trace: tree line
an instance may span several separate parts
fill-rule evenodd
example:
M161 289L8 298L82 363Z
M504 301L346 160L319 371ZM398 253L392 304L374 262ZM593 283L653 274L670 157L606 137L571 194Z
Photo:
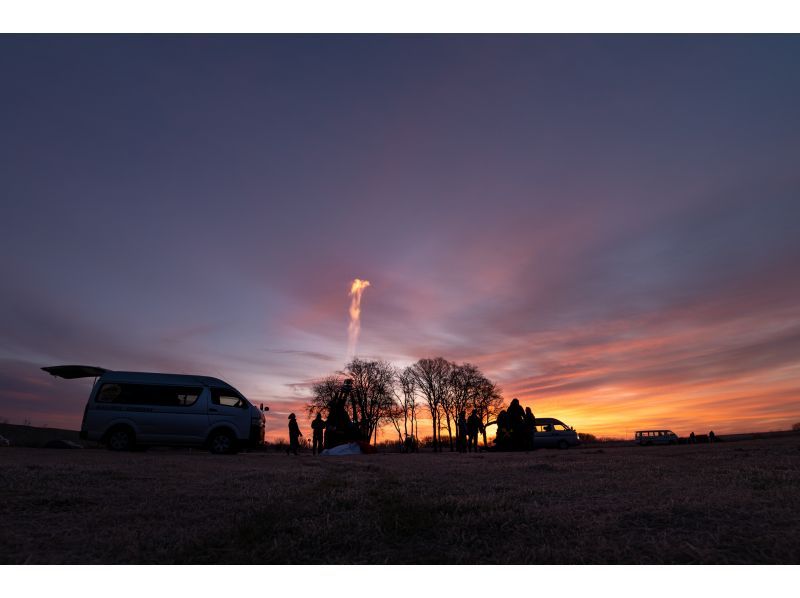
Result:
M483 442L487 444L485 428L494 423L496 416L505 406L500 388L483 374L476 365L468 363L458 364L440 357L421 359L406 368L399 368L386 361L354 358L341 370L312 384L312 394L307 411L312 418L317 412L326 417L334 401L339 397L345 379L351 379L352 385L348 399L348 410L362 437L377 444L377 431L383 425L391 425L401 442L419 437L418 418L420 414L430 415L433 446L435 452L447 447L453 451L458 441L458 416L463 410L468 416L474 409L483 424Z

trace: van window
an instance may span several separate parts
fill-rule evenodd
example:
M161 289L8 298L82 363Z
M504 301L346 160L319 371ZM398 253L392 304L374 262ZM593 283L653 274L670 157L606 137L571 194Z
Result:
M242 397L235 392L226 389L212 388L212 403L218 405L242 408L246 408L247 404Z
M562 424L555 424L555 427L556 431L568 431L569 429L566 425Z
M96 395L96 402L105 403L163 406L191 406L196 402L202 392L202 387L193 387L120 383L104 383Z

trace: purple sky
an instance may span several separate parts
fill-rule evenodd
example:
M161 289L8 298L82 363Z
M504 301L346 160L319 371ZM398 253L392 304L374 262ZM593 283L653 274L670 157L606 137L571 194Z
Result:
M307 382L342 367L347 353L348 285L356 276L372 283L364 293L359 354L406 363L425 355L472 361L540 415L560 417L584 431L621 435L638 427L673 427L677 432L785 429L800 418L800 36L466 36L266 36L262 37L0 36L0 195L2 203L0 326L0 417L54 426L78 427L89 382L53 380L38 368L61 363L217 375L271 408L270 428L282 434L286 413L301 410Z

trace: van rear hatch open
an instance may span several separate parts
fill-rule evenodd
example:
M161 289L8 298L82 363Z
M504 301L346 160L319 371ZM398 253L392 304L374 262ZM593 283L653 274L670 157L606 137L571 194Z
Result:
M62 365L60 366L51 366L40 368L44 371L49 373L54 376L66 379L73 379L91 377L98 377L110 370L99 367L79 365Z

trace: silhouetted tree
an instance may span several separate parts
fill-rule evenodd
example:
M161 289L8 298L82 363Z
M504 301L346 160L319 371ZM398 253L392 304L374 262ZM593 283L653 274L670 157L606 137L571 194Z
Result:
M456 401L456 397L453 385L453 371L456 366L454 362L445 361L446 367L444 374L443 392L441 403L441 410L444 415L448 439L449 449L451 452L455 450L453 434L453 426L457 420Z
M312 417L319 413L324 417L328 415L331 403L334 399L338 397L343 383L344 377L341 373L328 376L312 384L312 397L307 407L308 417Z
M403 406L395 402L387 411L386 418L392 425L398 435L398 440L402 448L404 439L403 437L404 411Z
M482 432L484 447L487 446L486 426L487 427L495 423L495 419L498 413L504 409L505 405L500 389L495 383L484 377L480 382L475 398L474 405L483 424L483 432Z
M408 369L413 377L416 385L426 402L432 419L432 430L433 434L432 441L434 451L441 451L441 445L439 432L443 403L446 398L449 382L450 362L441 357L425 358L419 360Z
M795 431L800 431L800 422L797 422L799 423L795 423L792 427L792 430Z
M394 405L394 385L396 372L392 365L385 361L373 360L363 360L355 357L346 367L344 373L353 380L352 400L356 407L358 414L358 425L365 439L370 439L377 434L378 426L382 420L387 420Z
M374 360L364 360L355 357L342 371L326 377L312 385L312 396L307 408L310 417L318 412L326 416L330 411L331 404L341 397L343 383L348 378L352 380L352 389L345 405L348 414L358 427L359 434L364 440L373 441L381 422L389 421L389 412L395 404L394 397L395 370L389 362Z
M397 374L397 384L400 394L398 398L400 404L403 410L403 420L405 437L413 437L418 433L415 428L416 426L416 385L414 377L409 366Z
M486 379L475 365L467 363L461 365L451 364L449 384L449 406L452 411L451 415L454 421L457 421L460 411L468 412L477 407L475 403L481 385ZM457 429L457 443L459 439Z

